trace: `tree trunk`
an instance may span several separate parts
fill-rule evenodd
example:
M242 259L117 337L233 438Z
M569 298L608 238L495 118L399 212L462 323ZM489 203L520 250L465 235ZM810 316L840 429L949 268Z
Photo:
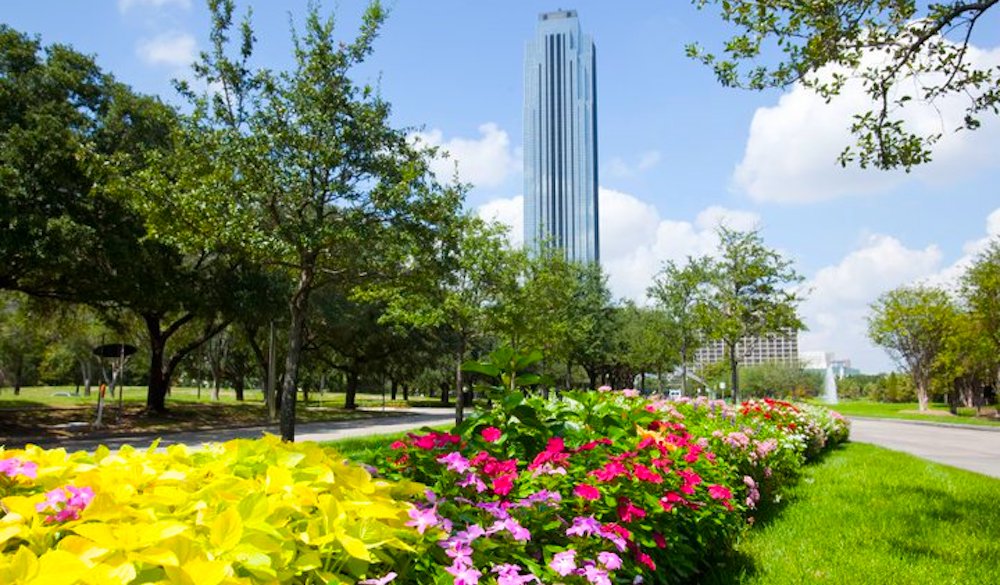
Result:
M402 386L403 396L403 400L408 402L409 398L409 384L407 383L403 383Z
M455 417L455 425L463 423L465 402L463 388L463 378L462 365L464 360L465 350L465 337L460 337L457 354L456 375L456 394Z
M347 382L345 394L345 408L350 410L357 409L356 399L359 383L359 374L354 370L347 371Z
M730 356L731 391L734 405L739 404L740 402L739 385L739 377L738 362L736 358L736 344L734 343L728 347Z
M244 402L245 375L241 367L240 369L234 378L234 387L235 397L238 402Z
M164 354L166 340L162 334L159 317L155 315L143 315L149 337L150 351L150 358L149 377L147 393L147 412L161 414L166 412L165 400L166 396L167 381L164 376Z
M450 386L443 382L440 386L440 390L441 394L440 399L442 406L449 406L449 400Z
M390 378L390 396L392 401L395 401L397 399L398 385L398 381L394 378Z
M640 392L645 392L646 380L646 375L645 368L644 368L640 376Z
M598 373L596 369L589 368L585 368L587 373L589 382L589 386L592 391L596 391L598 378Z
M929 398L927 390L928 381L921 376L918 376L919 379L914 380L915 382L916 391L918 402L918 409L922 412L929 410Z
M687 340L682 338L681 354L682 360L681 368L682 370L682 386L681 388L683 396L688 396L687 381L687 365L688 357Z
M14 381L13 390L15 396L19 396L21 388L22 383L23 363L23 359L19 356L16 361L14 376Z
M282 383L280 399L281 399L279 415L282 441L294 442L296 415L297 377L303 342L305 321L313 275L311 269L304 269L300 274L297 289L290 302L290 326L284 376Z

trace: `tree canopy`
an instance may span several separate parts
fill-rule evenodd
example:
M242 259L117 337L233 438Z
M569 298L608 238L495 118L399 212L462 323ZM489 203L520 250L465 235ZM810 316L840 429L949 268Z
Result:
M996 64L972 59L973 42L984 27L984 17L1000 0L917 3L910 0L861 0L802 2L775 0L693 0L696 7L717 6L722 19L737 29L718 52L693 43L687 53L711 67L722 85L757 90L800 83L830 101L854 78L871 99L871 109L856 113L851 128L857 143L844 149L839 157L841 164L856 163L863 167L907 169L931 160L933 147L945 132L979 128L983 115L997 115L1000 104L1000 69ZM956 128L922 128L906 124L906 107L918 102L939 104L947 100L964 100L964 115Z

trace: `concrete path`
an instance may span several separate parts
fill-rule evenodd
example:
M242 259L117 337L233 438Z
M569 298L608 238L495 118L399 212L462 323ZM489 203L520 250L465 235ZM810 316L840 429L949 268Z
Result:
M326 441L395 433L430 426L448 425L454 422L454 411L449 408L422 408L418 409L385 409L384 413L396 411L397 415L331 422L300 423L296 425L296 441ZM160 445L185 444L193 447L208 442L221 442L238 438L257 438L266 433L281 434L277 424L265 426L171 433L162 435ZM99 439L78 439L37 443L48 448L62 447L71 452L95 449L99 444L114 449L127 444L139 449L146 448L158 437L154 436L124 436ZM384 412L380 409L365 409L375 412Z
M1000 478L1000 429L992 427L974 427L970 425L931 424L919 422L851 417L851 441L869 443L883 447L912 454L932 461Z

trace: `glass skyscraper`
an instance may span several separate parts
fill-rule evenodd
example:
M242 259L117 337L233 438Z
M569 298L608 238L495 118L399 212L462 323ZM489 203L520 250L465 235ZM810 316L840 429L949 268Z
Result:
M596 52L591 36L582 34L575 10L541 13L535 38L527 43L525 61L524 136L524 220L525 242L531 251L547 244L564 250L568 259L583 262L599 262L596 96Z

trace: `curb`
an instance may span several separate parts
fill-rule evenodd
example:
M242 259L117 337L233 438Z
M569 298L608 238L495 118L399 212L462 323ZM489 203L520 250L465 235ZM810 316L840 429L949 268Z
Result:
M928 426L944 428L955 428L991 432L997 433L1000 432L1000 426L978 425L973 425L961 423L948 423L933 421L928 421L905 419L878 417L862 416L844 415L850 420L860 420L890 422L895 422L915 425L920 426Z

